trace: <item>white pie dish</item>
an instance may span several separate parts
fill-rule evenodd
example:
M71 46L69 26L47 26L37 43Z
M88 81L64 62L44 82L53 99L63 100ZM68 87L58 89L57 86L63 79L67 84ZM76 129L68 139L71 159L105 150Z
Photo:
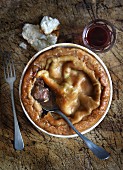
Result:
M97 126L100 124L100 123L104 118L108 112L109 109L111 104L112 98L112 84L111 77L107 68L103 61L99 58L99 56L95 54L95 53L88 49L82 46L76 44L68 43L59 43L61 44L56 44L46 48L40 51L33 56L27 64L26 67L25 67L20 80L19 91L19 95L21 104L25 114L31 123L41 132L43 132L49 135L55 136L56 137L65 138L69 138L78 136L77 134L69 135L59 135L50 133L40 127L36 124L34 122L30 117L25 108L21 98L22 92L21 90L22 86L23 79L26 72L26 71L32 62L41 54L42 54L42 53L55 48L58 47L69 47L78 48L88 52L90 54L95 57L98 62L102 65L108 77L110 86L110 97L107 108L105 112L99 121L90 128L82 132L82 134L84 134L92 130Z

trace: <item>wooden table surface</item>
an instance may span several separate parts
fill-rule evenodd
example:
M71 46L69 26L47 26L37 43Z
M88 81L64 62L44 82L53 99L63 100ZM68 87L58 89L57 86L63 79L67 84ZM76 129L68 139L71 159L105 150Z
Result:
M36 52L29 44L26 51L18 46L21 42L25 42L21 36L22 28L25 23L39 24L39 23L43 16L49 16L58 18L61 24L60 35L58 42L70 42L80 44L82 44L81 35L84 27L91 19L84 5L83 0L9 0L0 0L0 50L3 51L7 50L11 52L14 59L17 77L14 88L15 102L18 119L25 145L24 151L15 151L13 147L13 115L11 107L10 92L8 84L5 82L3 72L2 61L2 57L0 52L0 117L0 169L4 170L54 170L118 170L123 169L123 0L119 1L120 0L97 0L96 5L96 13L98 18L102 18L110 21L115 25L117 34L117 39L115 44L111 50L105 53L99 54L99 56L104 62L108 68L112 78L113 84L113 98L110 110L100 125L90 132L86 134L87 137L97 144L105 148L111 155L108 160L100 160L96 158L88 148L84 145L82 140L78 137L69 139L61 139L49 136L43 133L38 132L27 119L22 109L20 104L18 91L19 89L19 82L23 69L28 61Z

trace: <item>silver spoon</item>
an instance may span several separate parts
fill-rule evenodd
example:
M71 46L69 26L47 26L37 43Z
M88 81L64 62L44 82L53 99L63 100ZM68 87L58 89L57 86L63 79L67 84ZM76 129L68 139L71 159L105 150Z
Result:
M103 159L108 159L110 155L106 150L101 147L98 146L91 141L83 135L78 131L67 117L68 116L64 116L66 115L62 113L56 104L56 103L53 99L53 105L52 102L42 102L41 104L43 108L45 111L49 111L53 113L54 112L62 117L63 117L63 118L69 125L78 135L84 142L87 146L93 153L94 154L100 159L105 160Z

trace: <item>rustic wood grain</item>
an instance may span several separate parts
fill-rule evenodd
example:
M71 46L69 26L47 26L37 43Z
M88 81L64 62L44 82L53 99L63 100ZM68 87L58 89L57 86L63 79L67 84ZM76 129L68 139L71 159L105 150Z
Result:
M108 20L115 25L117 33L117 38L116 43L112 49L108 52L103 54L99 54L100 58L104 61L108 68L112 78L113 84L113 98L111 107L106 117L100 125L85 135L99 145L102 146L111 153L111 157L107 160L103 161L97 159L78 137L71 139L60 139L46 135L37 131L26 118L22 110L19 99L18 89L20 77L24 67L28 61L36 52L33 48L28 45L27 51L19 47L20 42L25 42L22 37L21 34L24 23L28 23L39 24L41 18L46 15L58 18L61 24L59 42L69 42L82 44L81 36L83 27L90 21L90 17L82 0L38 0L0 0L0 51L7 50L11 52L14 58L16 70L17 78L14 89L17 114L23 138L25 143L25 147L23 151L15 151L13 148L13 116L11 108L10 93L9 88L4 79L1 52L0 55L0 169L3 170L25 170L72 170L114 170L118 170L123 169L123 0L96 0L96 13L97 17Z

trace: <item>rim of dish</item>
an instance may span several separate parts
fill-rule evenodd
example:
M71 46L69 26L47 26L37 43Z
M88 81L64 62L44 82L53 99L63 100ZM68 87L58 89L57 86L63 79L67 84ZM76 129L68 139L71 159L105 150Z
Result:
M30 117L23 104L21 97L21 89L24 76L29 66L40 54L44 52L52 49L58 47L72 47L81 49L87 52L96 58L98 62L102 65L108 77L110 86L110 97L108 105L106 110L102 117L101 117L97 123L90 128L80 133L83 134L87 133L89 132L99 125L102 121L106 115L109 110L111 104L113 91L112 82L111 77L107 68L103 61L100 59L98 55L93 52L89 49L83 46L77 44L69 43L58 43L54 45L52 45L50 46L45 48L42 50L41 50L34 55L28 62L23 71L20 79L19 88L19 96L21 105L24 112L26 116L29 120L38 130L43 132L47 134L48 135L61 138L71 138L79 136L77 134L69 135L62 135L50 133L40 127L36 124L34 122Z

